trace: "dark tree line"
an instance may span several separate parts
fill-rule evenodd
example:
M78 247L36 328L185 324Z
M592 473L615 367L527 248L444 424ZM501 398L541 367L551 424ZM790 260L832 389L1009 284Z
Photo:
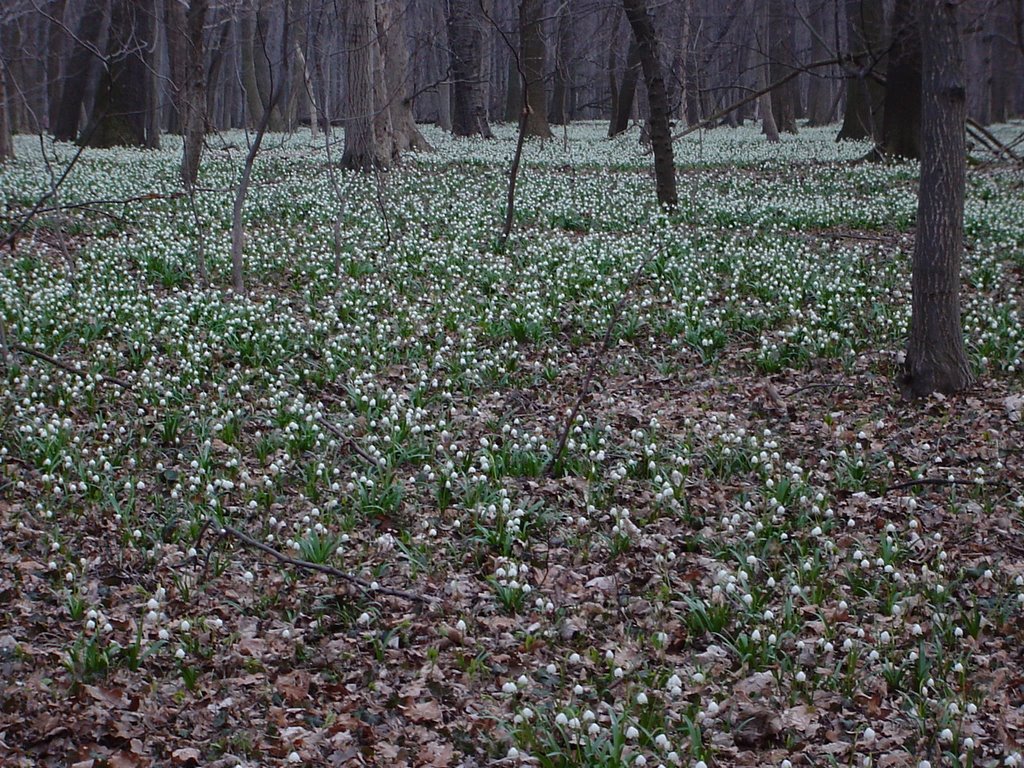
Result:
M51 133L55 138L103 146L122 143L156 147L164 133L185 133L199 106L205 131L258 126L269 109L269 131L356 121L368 110L374 112L377 134L395 130L395 147L371 150L372 165L388 164L395 153L424 146L414 121L433 121L458 135L490 135L493 122L517 121L528 91L528 135L548 136L551 126L581 119L608 119L610 136L650 117L640 45L619 0L107 0L8 0L0 11L0 150L8 154L9 133ZM722 112L719 124L734 125L762 119L768 135L797 131L801 120L816 126L838 121L840 138L873 138L887 153L918 155L920 58L912 0L671 0L648 4L670 120L692 126ZM968 116L982 125L1024 113L1024 0L965 0L961 6ZM745 100L746 95L776 83L768 99ZM353 165L366 166L367 149L360 148Z

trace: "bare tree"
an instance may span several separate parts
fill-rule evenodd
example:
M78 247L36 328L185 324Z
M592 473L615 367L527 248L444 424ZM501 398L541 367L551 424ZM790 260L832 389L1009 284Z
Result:
M525 98L526 111L525 135L547 138L552 136L546 113L544 80L545 48L542 32L543 12L543 0L521 0L519 6L520 58Z
M482 14L477 0L449 0L447 20L448 39L451 59L452 87L452 98L451 115L453 133L458 136L480 135L490 139L492 135L487 115L482 78L483 43Z
M882 137L882 110L885 97L885 89L881 82L884 43L884 10L882 0L845 0L848 58L847 67L853 71L848 74L844 121L836 140L858 140L870 138L880 141Z
M6 81L7 75L7 68L4 56L2 40L0 40L0 162L14 157L14 149L12 128L8 106L8 97Z
M909 340L902 383L906 395L920 397L934 392L951 393L967 388L973 381L964 349L960 307L960 276L962 251L966 164L965 130L966 108L963 47L958 20L958 3L950 0L928 0L920 4L919 17L922 62L921 171L912 282L913 298Z
M391 161L390 146L386 150L377 133L388 129L377 120L374 68L374 45L376 24L375 0L352 0L348 3L345 23L348 64L347 71L348 114L345 133L345 150L341 162L344 167L355 170L368 171L388 166ZM385 104L382 113L388 112Z
M649 112L649 130L654 156L657 198L664 208L674 208L678 203L672 142L670 130L668 96L658 50L658 43L654 25L648 10L646 0L623 0L623 6L635 38L647 88Z
M573 90L574 32L574 23L571 12L571 3L567 0L562 0L558 13L558 32L552 94L548 116L549 124L562 125L569 122L571 110L570 105Z
M188 191L193 189L197 180L206 127L205 113L206 109L206 71L204 55L203 35L208 9L208 0L190 0L185 22L184 44L181 49L184 58L183 75L183 96L181 100L182 122L184 144L181 168L182 181Z
M409 0L387 0L387 2L378 2L378 32L384 64L385 80L392 129L396 148L399 153L411 150L418 151L428 151L432 148L417 127L413 116L409 50L405 33L409 11Z
M886 82L882 137L879 155L887 157L899 157L913 159L920 158L922 67L921 36L919 32L919 14L922 6L945 1L943 0L895 0Z

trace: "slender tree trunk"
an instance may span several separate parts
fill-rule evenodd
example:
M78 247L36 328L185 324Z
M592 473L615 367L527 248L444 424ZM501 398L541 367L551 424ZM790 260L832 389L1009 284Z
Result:
M220 26L217 42L210 55L209 65L206 71L206 128L217 127L226 127L230 126L230 120L222 118L217 119L217 98L222 90L220 81L225 59L225 54L229 47L233 28L232 16L228 15L219 22ZM235 93L234 84L230 92Z
M616 101L616 106L609 132L610 137L623 132L628 128L634 105L637 81L642 68L639 48L634 35L630 36L625 70L623 74L621 86Z
M506 101L503 119L507 122L516 122L521 115L523 102L522 93L522 79L519 73L515 56L510 55L508 61Z
M960 309L960 286L966 165L965 131L966 107L963 47L957 16L957 3L946 0L929 0L920 6L920 31L922 62L921 172L912 282L913 293L912 314L903 388L906 396L921 397L938 391L947 394L965 389L973 381L964 349Z
M186 21L187 10L191 7L191 3L187 5L176 0L165 3L165 27L167 34L167 46L170 86L172 93L171 106L167 125L170 133L185 133L185 115L186 84L188 63Z
M48 130L53 131L57 124L63 90L64 73L61 71L65 63L68 36L65 30L64 21L67 0L52 0L48 9L49 15L55 20L49 22L47 47L48 51L47 70L48 102Z
M896 0L893 17L892 39L887 74L881 152L882 156L915 159L920 157L922 65L921 39L918 30L918 17L921 6L946 1L938 0Z
M437 68L438 79L437 94L437 122L439 127L448 132L453 131L452 114L452 81L454 77L452 59L448 53L450 46L448 35L449 31L448 22L440 3L431 5L432 18L436 19L436 26L439 42L433 46L433 59Z
M668 97L660 60L655 29L645 0L622 0L628 21L632 28L645 78L649 104L649 129L654 157L657 197L660 204L667 209L675 208L678 203L672 141L669 124L669 109Z
M622 15L617 7L609 9L609 14L614 17L614 23L610 28L609 43L607 61L607 72L609 92L610 114L608 137L615 136L614 130L618 112L619 89L617 81L618 55L617 57L619 32L621 25Z

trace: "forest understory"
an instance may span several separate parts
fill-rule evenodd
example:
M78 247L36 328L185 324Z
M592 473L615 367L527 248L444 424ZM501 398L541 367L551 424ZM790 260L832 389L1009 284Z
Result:
M424 130L436 152L407 155L399 168L366 176L337 170L338 136L268 135L245 210L246 296L230 292L231 207L247 143L242 132L210 137L194 201L179 191L180 146L166 136L163 150L86 150L57 194L0 259L0 317L12 355L0 382L0 758L4 766L514 766L1024 766L1024 287L1024 182L1019 168L976 156L967 175L963 320L976 385L963 395L906 403L897 387L909 316L917 164L859 163L869 144L833 141L834 128L807 129L769 145L754 126L695 133L676 143L680 208L666 215L654 204L648 157L634 130L609 141L601 123L579 123L546 142L527 142L510 240L500 240L514 127L497 125L492 142ZM0 236L37 202L77 148L18 137L17 160L0 167ZM1009 141L1023 126L995 127Z

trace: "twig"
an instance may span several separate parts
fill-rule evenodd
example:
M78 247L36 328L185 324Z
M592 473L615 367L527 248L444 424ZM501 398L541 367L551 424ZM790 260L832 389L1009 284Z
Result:
M221 531L234 537L240 541L267 554L282 563L306 570L314 571L337 577L358 587L364 591L388 595L404 599L408 601L429 604L437 602L435 598L386 587L380 586L375 587L361 578L331 566L298 559L288 556L229 525L223 525Z
M593 357L584 377L579 394L566 420L555 449L544 470L544 475L551 476L565 449L569 434L575 421L576 416L584 400L589 392L598 362L607 350L610 344L612 332L623 307L639 277L657 251L651 251L637 268L619 300L613 309L600 347Z
M895 490L921 485L956 486L1006 486L1005 482L992 480L980 482L972 480L963 480L946 478L928 477L901 482L890 486L883 491L882 495L885 495Z
M790 397L801 392L814 389L854 388L854 385L846 383L812 383L797 388L786 394L785 397Z
M91 374L80 370L49 355L31 348L22 344L14 343L11 348L18 351L48 363L67 372L86 378L91 375L95 376L99 381L117 385L127 390L131 390L133 385L122 379L97 373Z
M359 457L374 467L378 466L378 462L366 452L358 446L354 439L343 432L336 426L322 416L318 416L318 421L332 433L347 444Z

